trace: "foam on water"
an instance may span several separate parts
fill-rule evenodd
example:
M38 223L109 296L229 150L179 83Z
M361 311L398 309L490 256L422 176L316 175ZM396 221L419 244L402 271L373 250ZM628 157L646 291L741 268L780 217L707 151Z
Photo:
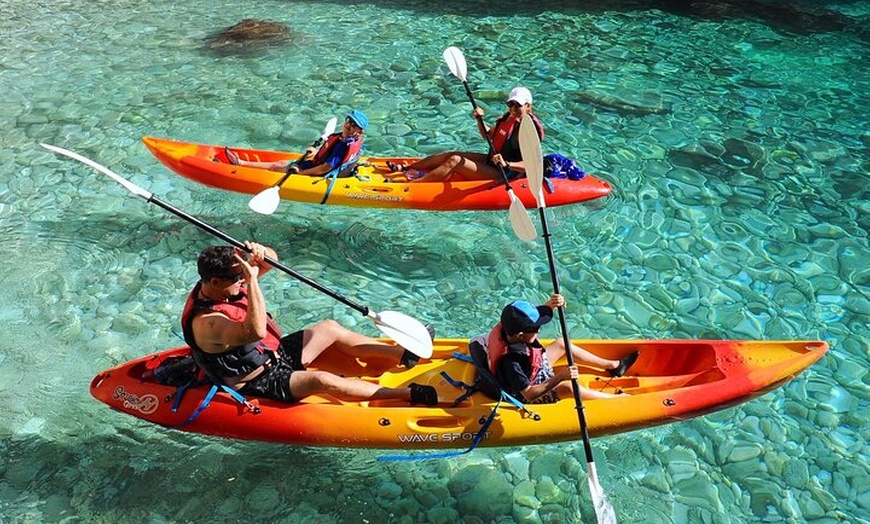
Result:
M569 327L572 337L823 339L833 347L827 356L796 380L750 403L695 420L593 441L601 481L622 522L870 522L868 351L870 278L866 47L870 4L865 1L830 3L803 3L801 15L759 3L680 4L665 2L514 2L510 9L485 2L227 3L108 0L104 2L5 3L0 30L0 242L6 303L0 310L4 333L0 362L0 522L233 522L581 522L593 518L581 443L486 451L448 461L376 464L377 451L297 448L211 439L157 428L113 412L91 400L86 386L98 370L179 343L177 313L195 276L194 257L212 238L130 195L110 179L44 151L40 141L73 149L239 238L254 238L274 246L288 265L374 309L395 309L436 324L439 336L469 336L486 330L503 303L517 297L543 301L551 289L543 243L525 244L513 237L505 212L436 213L319 207L284 202L274 217L255 216L246 207L249 196L223 193L188 182L160 166L138 141L145 135L278 149L302 149L320 133L324 122L356 106L370 115L368 152L377 155L419 155L450 149L483 150L462 88L440 59L444 46L461 46L469 62L469 83L489 117L498 114L512 85L528 85L548 131L543 150L568 154L616 188L608 199L548 211L563 292L569 300ZM288 331L330 316L373 335L371 325L340 304L279 274L264 286L270 307ZM271 19L291 26L290 43L242 53L208 49L211 37L244 18Z

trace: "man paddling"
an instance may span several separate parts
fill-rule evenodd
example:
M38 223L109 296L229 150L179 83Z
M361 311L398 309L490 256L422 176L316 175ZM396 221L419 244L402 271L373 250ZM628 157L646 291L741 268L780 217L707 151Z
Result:
M387 344L346 329L334 320L327 320L285 336L267 312L258 278L272 268L264 259L278 260L275 251L261 244L245 242L250 254L246 259L243 250L227 246L211 246L202 251L197 262L200 279L186 301L181 320L184 337L199 364L213 380L219 380L245 394L293 403L312 395L327 394L342 400L369 400L392 399L408 401L413 404L435 405L438 401L436 390L432 386L415 384L399 388L387 388L361 380L342 377L325 371L309 371L305 369L324 351L339 351L351 358L392 362L399 361L408 368L416 364L416 357L399 346Z

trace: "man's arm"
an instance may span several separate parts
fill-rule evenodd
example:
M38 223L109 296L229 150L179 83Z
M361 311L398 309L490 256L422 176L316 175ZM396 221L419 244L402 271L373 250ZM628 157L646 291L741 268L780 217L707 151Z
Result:
M264 261L265 255L277 260L275 252L271 248L246 241L246 247L251 250L248 260L241 256L241 250L237 250L236 257L242 270L247 286L248 305L246 318L243 322L233 321L220 312L213 312L200 315L193 319L192 326L195 342L206 352L218 353L226 351L230 348L262 340L267 334L267 314L264 296L259 284L259 274L269 270L272 266Z

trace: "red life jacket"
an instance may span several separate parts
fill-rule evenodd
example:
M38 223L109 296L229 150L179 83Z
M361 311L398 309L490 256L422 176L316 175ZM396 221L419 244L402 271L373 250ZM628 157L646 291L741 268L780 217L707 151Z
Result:
M506 353L508 349L507 342L503 335L502 325L500 322L492 329L487 338L487 354L490 371L493 376L498 376L497 371L498 364L500 360ZM540 370L543 363L543 354L544 348L531 346L526 344L527 351L531 364L531 370L529 379L532 383Z
M490 132L493 144L494 153L500 153L506 143L515 131L518 132L522 118L511 118L510 113L507 113L497 120ZM543 126L537 117L532 113L528 113L537 128L540 140L544 139L544 131Z
M312 161L313 165L319 165L325 162L330 156L332 150L340 141L344 141L347 147L344 157L342 159L341 166L352 160L359 155L363 144L363 136L344 138L341 133L334 133L328 137L326 141L320 148L315 155Z
M274 353L279 346L282 334L281 330L271 317L267 317L267 336L262 340L233 348L223 353L209 353L204 351L196 344L192 328L192 322L196 314L203 311L216 311L237 322L243 322L247 315L248 300L244 288L227 302L218 302L198 298L203 283L199 282L187 298L181 317L182 331L185 340L192 350L197 361L209 374L222 378L244 374L254 370L272 358L267 352Z

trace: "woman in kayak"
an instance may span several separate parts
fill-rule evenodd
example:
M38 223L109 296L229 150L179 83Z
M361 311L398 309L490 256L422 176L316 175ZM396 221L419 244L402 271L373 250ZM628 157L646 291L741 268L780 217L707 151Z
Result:
M487 336L476 337L468 343L471 353L484 351L491 375L495 377L503 390L525 403L540 404L557 402L560 398L572 397L572 386L565 381L578 378L577 366L552 368L551 362L555 362L565 354L564 342L559 338L544 348L537 337L541 326L551 321L554 309L565 305L565 300L560 294L553 294L545 304L536 307L525 301L515 301L505 306L501 314L501 320ZM571 350L576 363L606 370L611 377L620 377L632 366L639 356L637 351L619 360L603 359L582 348L572 345ZM582 398L589 399L611 398L617 395L580 386Z
M411 384L407 387L387 388L364 380L342 377L326 371L310 371L305 368L325 351L339 351L349 358L390 363L399 362L409 368L416 364L417 357L399 346L384 343L349 330L332 320L327 320L285 336L266 310L265 302L258 278L271 268L264 258L278 259L275 251L260 244L245 242L251 256L245 258L242 250L228 246L212 246L202 251L197 262L200 279L186 301L181 320L184 339L191 348L195 360L213 382L223 383L243 393L293 403L311 395L328 394L342 400L363 400L396 399L416 404L435 405L438 401L436 389L428 385Z
M365 114L358 110L353 110L347 114L340 132L330 135L319 149L309 147L299 161L282 160L273 162L259 162L243 160L229 148L224 149L225 157L230 164L265 169L282 172L312 176L321 176L329 173L356 158L361 152L363 141L363 135L368 125L368 119Z
M525 115L530 115L537 128L539 137L543 139L544 131L541 123L532 111L532 95L526 87L516 87L510 92L507 102L507 112L497 120L492 128L487 127L483 120L484 111L478 106L472 113L477 122L478 130L482 137L491 139L492 147L487 154L468 152L450 151L429 156L408 165L388 163L388 167L410 181L438 181L445 180L456 174L471 179L501 179L499 164L510 179L526 175L518 140L520 123Z

